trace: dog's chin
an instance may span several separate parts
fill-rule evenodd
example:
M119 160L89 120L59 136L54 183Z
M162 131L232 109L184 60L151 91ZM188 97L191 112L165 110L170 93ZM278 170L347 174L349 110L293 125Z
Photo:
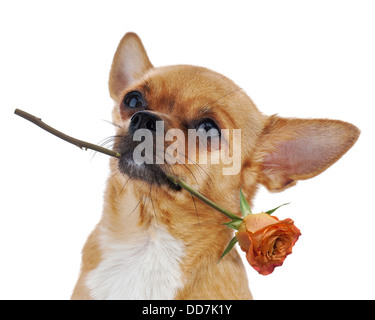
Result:
M139 164L134 161L132 154L125 153L119 160L118 164L120 172L124 173L131 179L142 181L151 185L161 186L165 186L171 189L177 191L182 189L169 180L161 167L155 164L147 164L145 163Z

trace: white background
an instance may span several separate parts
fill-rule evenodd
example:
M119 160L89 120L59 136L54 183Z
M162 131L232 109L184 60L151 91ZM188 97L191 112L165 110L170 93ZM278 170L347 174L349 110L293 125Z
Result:
M0 299L68 299L78 277L81 249L88 235L101 216L102 196L108 174L108 156L83 151L56 138L13 114L14 108L21 108L42 118L46 122L73 136L96 143L112 135L115 131L105 120L111 120L112 102L109 97L107 86L108 75L114 52L121 37L130 30L140 34L153 65L193 64L207 67L224 74L242 86L264 114L296 117L319 117L345 120L357 125L362 131L359 141L340 161L321 175L280 194L272 194L261 188L255 200L255 211L272 208L284 202L293 202L276 213L280 219L291 217L303 233L284 265L268 276L261 276L248 266L250 287L256 299L375 299L374 244L375 206L373 181L374 177L375 37L375 6L373 1L318 1L68 1L13 1L0 2L0 136L1 140L0 173Z

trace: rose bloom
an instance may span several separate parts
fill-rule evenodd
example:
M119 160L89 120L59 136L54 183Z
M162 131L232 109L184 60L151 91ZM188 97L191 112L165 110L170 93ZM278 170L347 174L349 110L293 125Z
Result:
M287 219L280 221L278 218L265 213L250 214L244 218L236 235L241 249L246 252L246 257L251 266L262 275L267 275L273 272L274 268L282 265L287 255L292 254L292 248L301 234L299 229L294 226L293 220Z

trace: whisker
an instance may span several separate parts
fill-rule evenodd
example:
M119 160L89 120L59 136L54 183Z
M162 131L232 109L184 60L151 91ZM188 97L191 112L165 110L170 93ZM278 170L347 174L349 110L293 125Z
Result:
M110 180L114 178L118 173L119 175L119 172L117 172L115 173L106 180L105 185L109 183Z
M130 213L128 216L128 218L131 216L140 204L141 200L139 200L137 204L134 208Z
M101 120L112 125L115 127L122 129L122 126L113 122L108 120L103 119Z
M120 192L120 195L124 190L126 185L130 179L130 177L128 177L128 178L124 184Z
M109 137L105 139L104 139L97 144L101 146L104 147L108 147L108 145L112 143L113 144L115 142L116 136L111 136L113 137ZM111 148L114 145L110 145Z
M227 93L223 95L216 100L208 104L203 106L201 110L203 110L209 107L225 97L227 97L227 96L235 93L239 91L243 90L243 88L239 87L238 88Z
M102 139L99 143L96 144L102 147L106 147L110 149L112 149L114 144L115 140L118 136L113 136ZM93 151L93 155L91 160L100 152L96 151ZM107 145L112 144L109 146Z
M195 200L192 194L190 194L193 201L196 213L197 219L198 219L198 223L201 230L201 226L199 216L197 209L197 207L195 201Z
M150 185L150 189L149 198L151 202L154 213L155 221L156 219L156 223L159 227L159 224L155 208L153 200L151 194L152 189L152 185Z

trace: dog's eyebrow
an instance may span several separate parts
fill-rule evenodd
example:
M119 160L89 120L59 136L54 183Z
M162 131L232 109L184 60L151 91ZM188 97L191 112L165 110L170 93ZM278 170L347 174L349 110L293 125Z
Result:
M219 97L219 98L212 102L202 107L201 111L199 112L206 112L207 108L210 112L212 109L212 107L211 106L222 99L227 96L235 93L241 90L244 90L240 87L238 87L238 88L227 93Z
M198 112L199 116L207 114L212 113L213 108L209 105L204 106L202 109L198 110L200 111Z
M143 84L143 88L145 92L149 93L150 91L150 87L148 81L145 81Z
M142 81L141 86L142 88L145 93L150 93L151 91L151 87L150 83L151 83L150 79L148 76Z

